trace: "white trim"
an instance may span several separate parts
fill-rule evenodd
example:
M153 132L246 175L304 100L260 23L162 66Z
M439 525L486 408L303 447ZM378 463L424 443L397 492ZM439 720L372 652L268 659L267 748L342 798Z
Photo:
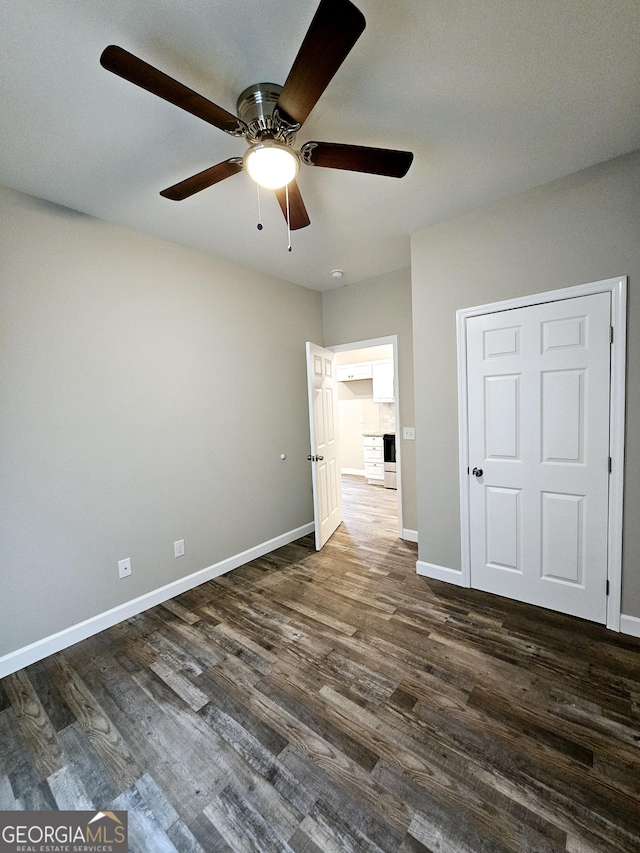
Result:
M625 634L640 638L640 618L623 614L620 617L620 631Z
M342 352L360 349L364 349L377 346L392 344L394 339L398 339L396 335L391 336L384 336L377 338L358 341L341 344L332 345L327 347L335 352Z
M396 475L396 481L398 496L398 537L403 538L402 460L399 379L398 346L398 338L395 334L377 338L329 346L325 348L338 352L344 352L391 344L393 349L394 379L394 393L395 397L394 408L396 428L396 462L397 466Z
M469 480L467 472L469 465L469 444L467 403L466 344L466 320L471 317L540 304L606 292L611 293L611 322L614 329L614 340L611 348L610 453L613 461L609 484L608 565L609 593L607 604L607 628L617 631L621 630L622 540L625 434L624 429L625 408L626 310L627 277L623 276L605 280L459 310L456 316L457 333L460 491L462 573L465 586L471 586Z
M365 469L346 468L342 467L341 470L341 474L365 477Z
M151 591L131 600L6 655L0 657L0 679L48 656L57 652L180 594L275 550L314 531L314 523L311 522L251 548L238 554Z
M461 533L461 585L465 587L471 587L470 524L470 498L468 470L469 466L468 402L466 318L466 313L457 310L456 320L457 337L458 415L459 449L459 478Z
M623 276L574 286L496 302L464 309L459 309L457 313L467 317L476 316L549 302L562 301L566 299L581 297L598 293L617 290L621 283L626 289L627 277Z
M446 582L460 586L466 586L463 582L462 572L446 567L418 560L416 563L416 572L418 575Z
M612 297L611 312L611 321L614 331L614 340L611 348L610 407L610 454L612 461L612 470L610 475L609 490L608 569L609 593L607 611L607 627L616 631L621 630L622 569L624 486L625 431L626 378L626 351L627 323L626 314L627 278L623 277L617 280L612 280L611 293Z
M416 543L418 543L418 531L416 530L404 528L402 532L401 538L404 540Z

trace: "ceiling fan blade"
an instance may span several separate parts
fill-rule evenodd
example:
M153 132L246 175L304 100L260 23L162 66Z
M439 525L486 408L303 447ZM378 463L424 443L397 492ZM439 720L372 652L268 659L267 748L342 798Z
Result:
M299 189L296 181L292 180L289 184L289 198L290 226L291 230L298 230L307 226L311 223ZM287 188L283 187L274 191L276 195L284 216L287 218L286 189Z
M243 170L242 158L231 158L184 180L160 192L160 196L176 201L181 201Z
M280 94L277 106L279 116L287 123L301 125L305 120L365 28L366 24L363 14L348 0L322 0L312 21Z
M300 148L303 162L309 165L338 169L357 171L400 178L406 174L413 160L413 153L405 151L333 143L317 142L308 142Z
M120 47L111 45L104 50L100 58L101 65L107 70L171 103L222 130L234 136L243 136L247 129L245 124L233 114L222 108Z

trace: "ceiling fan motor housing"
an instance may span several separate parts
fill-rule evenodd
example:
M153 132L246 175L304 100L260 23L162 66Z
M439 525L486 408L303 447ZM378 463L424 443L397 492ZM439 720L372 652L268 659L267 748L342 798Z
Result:
M273 138L286 144L292 145L296 134L288 128L283 127L274 114L274 110L283 87L277 84L269 83L257 83L246 88L239 97L237 103L237 113L240 119L247 125L248 131L246 135L247 141L251 143L258 143L269 138Z

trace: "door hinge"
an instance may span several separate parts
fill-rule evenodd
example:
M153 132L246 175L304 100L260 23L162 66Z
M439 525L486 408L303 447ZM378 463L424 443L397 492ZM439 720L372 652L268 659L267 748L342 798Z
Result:
M609 596L610 592L610 583L608 579L606 582L606 595Z
M614 327L612 326L610 326L610 343L612 344L614 340Z
M608 460L608 472L611 473L612 471L612 459L609 455Z

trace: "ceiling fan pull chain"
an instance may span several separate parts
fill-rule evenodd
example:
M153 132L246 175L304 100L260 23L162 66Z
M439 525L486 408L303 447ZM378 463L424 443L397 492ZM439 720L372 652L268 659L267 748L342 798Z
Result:
M291 252L292 251L291 240L291 224L290 217L289 194L289 185L287 184L285 185L286 199L286 215L287 225L288 247L288 251Z
M263 230L263 225L261 221L261 215L260 192L260 185L256 182L257 191L258 213L258 219L257 230Z

